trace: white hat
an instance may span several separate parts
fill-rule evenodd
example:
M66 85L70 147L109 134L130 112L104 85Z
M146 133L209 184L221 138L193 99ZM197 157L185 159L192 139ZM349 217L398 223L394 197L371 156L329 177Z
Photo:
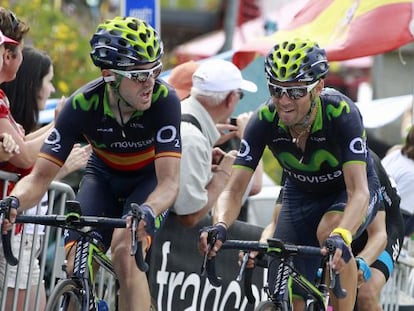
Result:
M231 62L220 59L212 59L202 63L192 76L193 86L200 90L217 92L230 91L240 89L251 92L257 92L257 85L250 81L243 79L241 71Z

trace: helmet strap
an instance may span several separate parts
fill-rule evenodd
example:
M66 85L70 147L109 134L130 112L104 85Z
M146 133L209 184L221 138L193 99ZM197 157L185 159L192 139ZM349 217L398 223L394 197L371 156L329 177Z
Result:
M122 114L121 108L120 107L120 103L121 99L119 98L118 97L117 104L117 105L119 116L121 123L122 130L121 131L123 137L126 138L125 131L124 133L125 124Z

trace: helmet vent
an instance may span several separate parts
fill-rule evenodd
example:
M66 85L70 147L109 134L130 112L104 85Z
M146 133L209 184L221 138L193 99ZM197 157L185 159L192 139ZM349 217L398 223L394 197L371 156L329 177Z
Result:
M147 52L150 57L154 57L155 56L155 52L152 46L148 46L147 48Z
M135 23L131 22L127 24L128 28L134 31L137 31L138 30L138 26L137 23Z
M121 31L118 29L113 29L109 31L109 34L113 36L120 36L122 35L122 31Z
M109 45L111 42L111 40L109 38L105 37L100 37L96 45L101 46Z
M137 18L129 17L115 17L114 19L106 21L98 26L96 32L93 36L90 42L92 50L91 55L93 61L96 66L101 67L119 69L130 66L135 66L156 61L162 57L163 53L162 42L157 32L147 23Z
M265 70L268 79L275 81L288 82L305 82L309 83L317 80L326 75L329 69L325 50L319 47L317 43L307 39L295 38L297 39L288 40L275 44L274 48L267 54L265 61Z

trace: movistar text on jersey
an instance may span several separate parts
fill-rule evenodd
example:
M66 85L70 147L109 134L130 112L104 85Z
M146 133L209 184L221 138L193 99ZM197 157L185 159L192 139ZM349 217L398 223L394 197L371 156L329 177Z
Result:
M132 148L130 147L136 148L134 147L139 148L144 147L152 144L153 143L153 139L148 139L150 140L134 141L121 141L115 142L111 144L111 148Z
M296 173L288 170L285 170L288 175L293 178L300 181L300 182L317 184L315 183L322 183L330 181L336 179L342 175L342 171L340 170L335 171L332 173L330 173L322 175L317 175L311 176L299 174Z

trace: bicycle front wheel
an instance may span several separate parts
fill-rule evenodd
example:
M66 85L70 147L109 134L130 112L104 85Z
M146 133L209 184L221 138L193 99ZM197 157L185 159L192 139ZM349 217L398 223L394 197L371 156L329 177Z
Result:
M310 302L312 303L309 303L306 309L306 311L324 311L327 309L323 306L322 306L318 303L314 301Z
M67 311L70 305L70 310L82 310L82 297L81 291L82 289L78 283L73 280L69 279L65 279L60 281L53 290L47 302L46 306L45 311Z
M269 301L262 301L264 302L260 302L256 308L255 307L254 311L283 311L282 307L279 305L280 306L276 306L273 302Z

